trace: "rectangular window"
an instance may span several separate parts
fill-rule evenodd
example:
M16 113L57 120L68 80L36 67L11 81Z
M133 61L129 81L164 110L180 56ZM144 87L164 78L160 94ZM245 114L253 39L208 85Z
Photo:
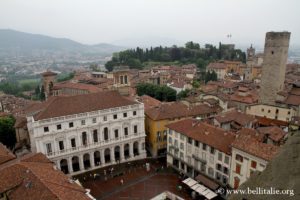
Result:
M182 143L180 143L180 149L184 150L184 144Z
M46 149L47 153L48 154L52 153L52 148L51 143L47 143L46 145Z
M93 130L93 140L95 143L98 142L98 131L97 130Z
M228 172L229 172L227 167L223 167L223 172L224 174L228 174Z
M71 141L71 147L74 148L76 147L76 143L75 138L72 138Z
M134 125L134 133L137 133L138 132L138 128L137 125Z
M182 134L180 134L180 139L183 140L184 140L184 135Z
M63 141L59 141L59 148L60 150L64 150L64 142Z
M115 138L117 138L119 137L118 129L116 129L114 130Z
M135 111L133 111L133 116L137 115L137 112Z
M229 164L229 157L227 156L225 156L225 158L224 162L227 164Z
M44 127L44 132L49 132L49 127Z
M221 161L222 161L222 153L220 151L218 154L218 160Z
M127 113L123 113L123 117L126 118L127 117Z
M103 121L107 121L107 116L104 116L103 119Z
M240 162L243 162L243 157L241 155L237 154L236 155L236 160Z
M207 148L207 145L203 143L202 148L204 150L208 149Z
M85 120L81 120L81 125L85 125Z
M202 152L202 159L205 160L206 160L206 153L204 152Z
M256 169L257 163L256 161L251 161L251 167L255 169Z
M215 149L212 147L210 147L210 153L213 154L215 153Z
M195 141L194 145L197 147L199 147L199 141Z
M216 166L217 170L222 171L222 165L218 163L217 165L216 163Z
M117 119L117 114L114 114L113 117L113 119Z
M57 130L61 130L61 124L58 124L57 126Z
M192 144L193 139L189 137L188 139L188 143L191 144Z
M128 136L128 127L125 127L124 130L124 135L127 136Z
M96 123L96 118L93 118L92 121L92 123Z
M69 123L69 128L70 128L74 127L74 123L72 122Z
M235 172L238 174L240 174L241 170L241 165L237 164L236 163L236 167Z

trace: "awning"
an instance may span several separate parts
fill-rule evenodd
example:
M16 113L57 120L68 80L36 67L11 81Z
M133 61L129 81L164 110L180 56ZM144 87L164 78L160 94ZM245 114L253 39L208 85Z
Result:
M188 178L183 181L182 182L189 186L190 187L191 187L196 184L199 183L193 179L189 178Z
M200 184L196 181L194 179L188 178L183 181L181 181L190 187L190 188L199 193L199 194L204 196L209 200L217 196L218 195L206 187Z
M218 184L208 178L203 175L199 174L195 179L200 182L204 185L208 187L213 190L216 190L219 186Z

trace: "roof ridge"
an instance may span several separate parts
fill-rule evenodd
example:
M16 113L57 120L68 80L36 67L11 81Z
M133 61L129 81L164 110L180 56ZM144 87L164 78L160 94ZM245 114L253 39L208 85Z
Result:
M55 196L58 198L60 197L52 190L54 189L49 188L49 187L46 183L48 182L54 184L56 183L47 180L43 178L41 178L33 171L35 170L30 170L32 169L27 166L22 165L22 162L19 163L16 164L18 164L30 171L37 179L38 180L42 183L45 187L46 188ZM51 163L38 163L41 164L45 164L49 165ZM62 172L57 170L58 173ZM63 185L57 184L55 184L61 186ZM35 163L33 162L28 162L31 163Z

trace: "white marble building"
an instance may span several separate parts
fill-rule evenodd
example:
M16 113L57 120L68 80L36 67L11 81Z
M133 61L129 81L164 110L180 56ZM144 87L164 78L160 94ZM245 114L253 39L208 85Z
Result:
M126 99L114 91L107 92L65 97L54 97L32 109L31 115L27 116L29 134L30 134L31 146L32 152L40 152L46 155L51 160L55 162L58 168L65 172L72 175L82 173L84 171L119 163L146 158L145 143L144 114L144 104Z

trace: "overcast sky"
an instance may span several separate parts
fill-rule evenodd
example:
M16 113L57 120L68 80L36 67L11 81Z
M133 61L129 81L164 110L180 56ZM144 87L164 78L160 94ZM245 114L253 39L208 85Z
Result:
M68 38L85 44L129 42L135 40L139 42L155 40L166 41L171 40L181 42L193 40L202 44L208 42L217 43L218 41L245 44L263 45L266 31L281 31L286 30L291 32L291 44L300 44L300 13L299 15L300 4L300 0L0 0L0 29L12 29L25 32L42 34L51 36ZM226 37L228 34L232 35L231 40Z

